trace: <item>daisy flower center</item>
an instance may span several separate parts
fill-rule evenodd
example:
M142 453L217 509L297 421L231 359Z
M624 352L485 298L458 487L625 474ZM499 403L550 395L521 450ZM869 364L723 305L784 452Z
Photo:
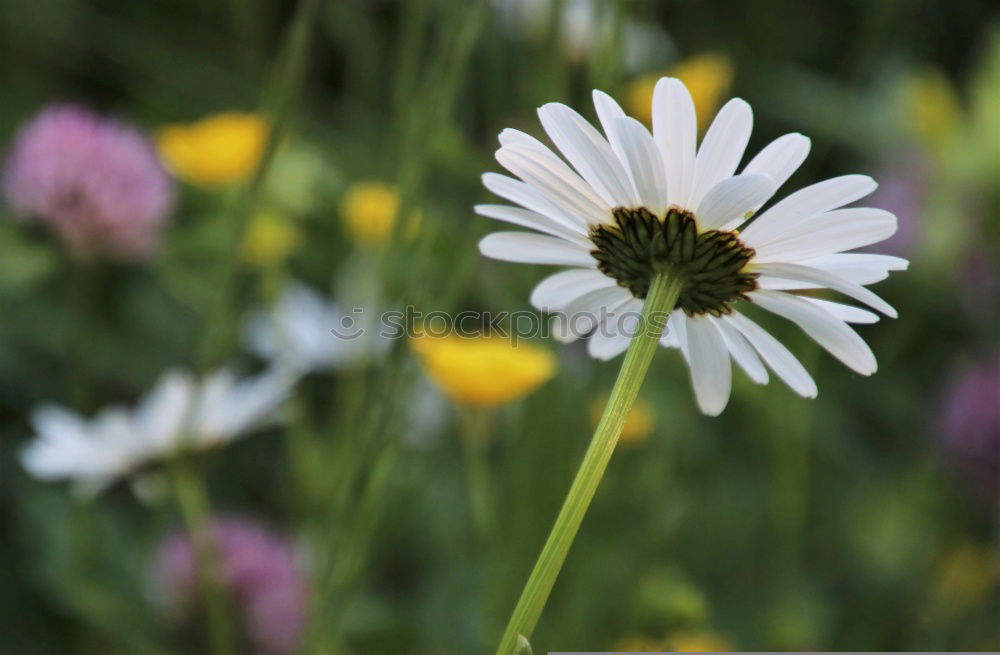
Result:
M691 212L672 206L662 219L644 207L634 208L617 207L613 210L614 224L594 226L590 231L590 238L596 247L591 253L598 262L598 269L629 290L637 298L645 298L653 277L660 272L679 277L685 282L676 305L690 316L705 314L719 315L729 313L734 302L757 288L757 274L744 270L756 252L742 243L735 232L714 230L698 232L695 217Z

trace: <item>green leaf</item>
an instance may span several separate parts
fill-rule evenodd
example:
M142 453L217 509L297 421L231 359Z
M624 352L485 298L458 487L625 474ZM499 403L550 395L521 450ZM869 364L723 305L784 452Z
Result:
M23 226L8 221L0 236L0 295L11 297L26 294L54 271L58 264L57 252L47 244L31 238L25 232Z

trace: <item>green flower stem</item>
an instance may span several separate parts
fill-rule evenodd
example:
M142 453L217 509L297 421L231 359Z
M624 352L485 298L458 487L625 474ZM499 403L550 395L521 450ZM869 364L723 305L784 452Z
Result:
M466 408L461 413L461 436L469 497L477 532L481 539L486 540L493 532L494 509L492 484L489 463L489 430L491 417L487 410L478 408Z
M445 18L446 32L451 38L442 40L418 85L401 77L396 86L397 95L411 90L410 97L396 96L398 114L396 118L401 152L397 181L400 203L388 243L383 251L380 273L381 280L392 280L391 267L399 262L400 251L405 247L405 237L413 230L415 217L413 210L419 207L419 194L430 169L427 163L432 157L432 149L444 127L448 125L465 71L472 60L471 54L485 21L489 5L483 0L478 0L466 4L456 3L449 7L449 14ZM414 282L410 277L401 281L397 280L386 287L402 286L404 297ZM400 75L410 75L408 66L399 70ZM409 42L406 47L420 47L418 42ZM418 38L404 35L406 40Z
M505 631L497 651L497 655L511 655L517 652L519 634L529 640L538 621L557 577L614 450L627 417L637 396L666 324L666 319L676 303L682 286L681 280L661 273L653 281L649 289L636 333L629 346L610 397L574 480L547 540L524 588Z
M430 13L430 3L426 0L411 0L402 5L403 19L400 23L399 46L398 56L395 67L396 77L394 85L394 107L396 115L400 117L412 110L407 105L414 95L414 88L419 80L419 66L427 35L427 24Z
M68 348L66 360L68 367L66 378L69 384L69 397L76 410L86 411L90 403L92 389L88 379L89 351L93 344L93 336L95 329L95 304L100 281L97 261L79 260L74 263L71 285L73 316L69 326L70 331L66 341Z
M371 464L370 471L354 504L355 510L340 526L340 540L336 542L336 555L325 563L316 576L323 591L315 610L303 652L328 654L342 652L344 616L354 601L366 566L372 555L373 545L379 533L381 519L387 510L392 486L398 481L401 444L395 440L387 446ZM327 543L335 543L329 537Z
M208 369L218 365L231 337L234 308L234 292L239 270L239 249L237 245L249 219L260 202L265 181L278 148L284 138L302 79L309 52L314 24L323 0L301 0L293 17L285 47L279 55L273 79L265 98L264 110L269 120L268 134L261 157L248 182L242 187L233 203L226 241L229 250L216 274L211 303L207 314L205 331L199 355L202 369Z
M298 518L303 524L308 524L314 516L322 502L319 497L317 481L321 474L319 455L319 447L306 400L301 391L297 387L287 401L289 420L287 432L287 453L292 481L291 495L295 511L299 513Z
M620 78L620 73L624 35L624 27L627 9L625 0L615 0L605 6L606 11L610 12L610 21L607 21L607 16L602 16L602 20L609 22L610 26L609 34L599 45L599 54L591 59L590 81L594 89L609 89L614 87Z
M218 576L219 568L216 547L211 538L210 509L207 492L202 479L192 470L189 462L180 455L173 458L171 465L174 491L188 538L193 547L198 580L205 608L211 655L232 655L236 652L231 618L227 599Z

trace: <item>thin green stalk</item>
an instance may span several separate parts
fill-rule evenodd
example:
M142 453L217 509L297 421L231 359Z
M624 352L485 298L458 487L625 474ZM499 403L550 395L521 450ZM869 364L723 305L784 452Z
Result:
M494 507L492 483L489 465L489 428L490 416L485 409L469 408L461 413L461 436L467 484L467 490L478 535L483 540L487 539L493 532Z
M241 189L233 205L226 242L230 244L229 252L218 270L206 322L205 332L199 355L203 370L218 365L219 355L225 348L232 322L234 288L239 268L239 249L235 247L262 195L263 185L277 150L287 130L293 104L299 89L308 55L314 24L323 0L301 0L293 19L285 49L280 53L274 78L266 98L264 108L269 120L268 134L262 155L249 181Z
M626 419L637 396L662 334L669 313L675 305L682 287L682 280L662 273L654 278L645 302L637 331L628 349L610 397L574 480L547 540L523 590L497 650L497 655L511 655L517 652L519 636L530 639L569 550L614 450Z
M804 562L803 553L809 506L809 487L812 423L815 418L812 405L796 405L791 407L763 404L767 409L767 419L759 432L769 456L770 476L768 507L771 528L775 545L770 550L773 569L768 579L779 588L794 588L803 577L801 573ZM819 346L812 346L798 356L807 370L816 370L821 367Z
M303 525L308 524L319 504L317 484L320 463L317 458L319 449L314 428L301 387L297 384L287 402L289 417L286 444L291 483L290 495L293 507L297 510L296 520ZM282 267L265 270L262 280L261 296L270 308L268 318L277 343L277 351L282 352L292 352L293 346L278 313L278 306L282 292L287 286L287 276Z
M460 83L471 59L471 54L485 20L487 5L483 0L477 0L455 11L453 20L448 22L452 38L445 41L429 66L419 87L425 91L413 93L412 97L400 99L401 110L396 118L402 154L397 176L397 186L400 198L399 210L388 243L384 249L380 273L382 280L389 280L391 266L398 261L400 249L405 245L405 237L413 227L413 209L419 206L418 193L428 172L427 162L431 146L451 115ZM404 80L400 85L402 90L407 86ZM404 280L404 285L411 280Z
M563 16L566 8L567 0L553 0L549 9L548 24L546 28L545 55L542 60L543 74L534 79L535 89L546 99L564 99L567 92L567 58L565 54L565 38L562 33ZM540 80L542 86L537 86Z
M214 655L235 655L235 645L233 628L226 596L218 576L217 555L215 545L211 538L210 509L207 492L202 479L190 469L190 464L178 455L171 463L175 494L185 528L194 551L198 579L207 617L210 653Z
M619 76L623 38L623 31L626 15L626 0L616 0L605 8L611 12L610 28L609 32L599 45L600 49L598 55L592 59L590 73L592 86L599 89L611 89L617 83Z
M431 4L426 0L411 0L402 5L403 17L400 23L399 48L395 67L394 108L397 116L402 116L409 110L405 105L414 95L413 90L418 81L419 65L427 34L426 26Z
M86 411L91 400L91 387L87 378L88 351L93 342L93 338L96 292L98 288L98 263L88 260L82 260L74 263L72 290L73 317L70 326L70 334L67 340L68 350L66 360L68 369L66 377L70 400L78 410Z
M300 390L296 388L288 400L289 422L287 433L287 452L292 480L292 492L293 504L299 513L298 518L304 523L310 523L320 503L317 482L319 475L318 444L306 401Z
M260 50L262 42L263 10L260 1L234 0L229 0L228 7L231 22L232 38L236 59L243 68L249 79L256 81L259 73L258 59L256 55Z
M378 534L379 525L386 508L387 495L397 478L395 472L399 461L400 445L397 440L384 449L374 462L355 503L357 509L341 527L341 539L338 544L336 556L325 563L317 574L322 590L303 653L337 653L342 640L342 617L352 603L367 562L371 556L373 543Z

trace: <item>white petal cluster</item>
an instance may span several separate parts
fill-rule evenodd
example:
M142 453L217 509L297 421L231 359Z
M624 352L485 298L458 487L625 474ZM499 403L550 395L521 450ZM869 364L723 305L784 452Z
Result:
M612 209L645 207L661 217L671 205L694 213L699 230L736 230L767 203L805 160L811 141L797 132L776 139L740 168L752 129L752 109L743 99L732 99L720 110L699 145L694 104L686 87L678 79L662 78L654 90L652 131L626 114L610 96L595 90L594 103L603 134L570 107L553 102L538 109L539 120L561 157L536 138L510 128L500 133L496 159L517 178L487 172L482 181L489 191L519 206L477 205L478 214L538 232L497 232L479 242L483 255L504 261L574 267L542 280L531 295L532 304L578 329L558 330L568 342L594 329L587 348L595 358L608 359L623 353L632 338L620 316L641 311L643 301L596 268L590 227L614 222ZM794 293L806 289L831 289L893 318L897 314L888 304L864 287L907 267L906 260L890 256L848 251L878 242L896 232L896 218L885 210L843 207L870 194L878 185L867 175L846 175L804 187L763 210L738 237L757 252L748 269L759 274L759 288L749 294L751 302L794 322L835 357L860 374L869 375L877 369L874 354L849 323L874 323L879 316L865 309ZM689 366L698 405L705 414L717 415L726 407L731 389L731 359L756 383L768 383L768 368L800 395L813 398L818 393L814 381L788 349L738 309L726 314L689 316L677 309L671 316L661 345L680 349Z
M173 370L164 374L149 394L136 407L110 406L89 419L59 405L45 404L32 411L32 422L36 435L21 452L21 463L30 474L42 480L73 480L84 494L95 494L117 479L141 467L186 449L201 450L228 442L273 419L295 383L295 377L284 370L275 369L250 378L240 379L224 368L200 381L189 373Z
M245 338L248 348L257 355L283 367L308 372L342 368L360 364L385 352L391 343L380 333L376 313L369 308L355 308L349 312L303 283L295 282L288 286L272 308L255 311L247 320Z
M612 14L615 6L605 0L565 0L561 5L559 20L559 35L560 45L566 57L572 62L581 63L593 55L612 38ZM626 71L637 72L662 64L673 48L669 35L658 25L626 18L622 26L621 57ZM554 4L549 0L491 0L502 26L515 38L548 39Z

